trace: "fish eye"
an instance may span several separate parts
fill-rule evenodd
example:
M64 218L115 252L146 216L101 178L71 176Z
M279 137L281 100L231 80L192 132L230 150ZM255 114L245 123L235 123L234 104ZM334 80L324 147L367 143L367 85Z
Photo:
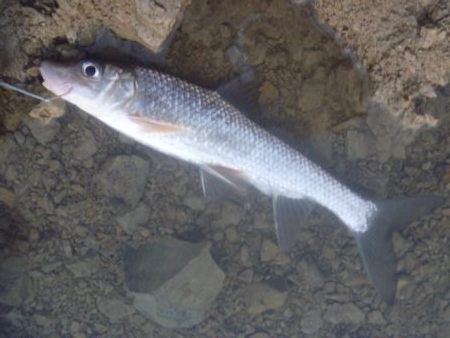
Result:
M100 75L100 71L98 66L91 62L87 61L82 64L82 71L85 76L89 78L98 78Z

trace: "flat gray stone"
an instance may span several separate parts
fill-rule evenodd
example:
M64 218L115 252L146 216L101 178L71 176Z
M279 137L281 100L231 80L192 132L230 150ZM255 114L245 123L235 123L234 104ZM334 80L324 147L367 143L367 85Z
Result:
M225 276L221 269L217 266L210 255L208 243L202 243L194 244L170 238L166 238L159 242L142 245L136 250L130 249L126 250L124 263L126 287L133 300L133 304L138 311L148 318L162 326L170 328L185 328L190 327L200 322L204 319L213 302L221 290Z

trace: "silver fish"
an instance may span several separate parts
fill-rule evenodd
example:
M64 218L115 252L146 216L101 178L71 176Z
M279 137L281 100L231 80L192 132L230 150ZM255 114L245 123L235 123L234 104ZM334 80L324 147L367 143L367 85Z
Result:
M275 224L278 241L283 249L287 249L294 243L296 230L303 217L307 217L313 203L319 204L333 212L348 228L356 239L365 268L372 283L386 302L393 302L396 290L396 261L391 238L391 234L395 227L409 223L428 213L443 202L443 198L431 196L376 202L362 198L300 153L250 120L233 105L222 97L230 97L229 93L220 94L154 70L138 67L127 70L118 66L90 60L86 60L72 64L43 61L40 68L46 89L72 103L116 130L145 145L164 153L195 164L200 167L203 190L206 195L218 194L225 184L242 190L251 185L273 198Z

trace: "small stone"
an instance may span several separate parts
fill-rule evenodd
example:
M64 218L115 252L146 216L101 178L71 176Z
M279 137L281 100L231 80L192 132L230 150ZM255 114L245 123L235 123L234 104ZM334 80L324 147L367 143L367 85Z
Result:
M313 289L320 288L324 283L324 277L315 265L309 264L305 261L301 261L297 266L297 269L299 277L302 281L304 285Z
M84 131L78 143L74 148L73 156L76 160L81 161L87 160L89 158L96 153L98 149L97 142L95 138L92 133L88 130L84 130Z
M28 118L24 121L30 130L33 136L40 144L44 145L50 142L59 133L60 129L60 125L58 121L54 120L50 121L47 125L43 125L35 119Z
M248 286L245 290L244 296L247 306L247 312L251 314L259 314L265 311L270 310L274 310L280 307L285 303L287 296L287 292L278 291L268 285L264 283L253 283Z
M107 194L120 199L130 206L136 206L144 191L149 169L149 163L137 156L133 155L134 156L118 156L107 160L103 166L99 175L100 185Z
M374 310L368 314L368 322L374 324L383 324L386 322L381 312L377 310Z
M301 323L302 332L306 334L311 334L316 332L322 327L323 323L322 315L321 315L320 311L316 310L311 310L304 315L302 316Z
M28 238L30 242L38 242L40 237L39 231L33 228L29 230L28 237Z
M248 337L251 338L269 338L271 337L267 334L263 332L259 332L255 333Z
M57 99L49 102L45 102L37 105L30 111L29 115L36 120L42 125L47 125L51 122L53 118L59 117L63 115L65 111L66 105L65 101L62 99Z
M393 233L392 240L394 245L395 251L398 257L402 257L406 252L408 252L411 247L412 247L413 243L409 242L402 237L399 233L395 232Z
M269 81L265 81L262 85L260 89L260 94L258 100L258 102L260 106L264 106L270 103L279 99L279 92L277 88L270 82Z
M55 320L53 318L39 314L34 314L32 317L32 319L38 326L47 327L53 324Z
M196 196L189 196L184 200L184 204L190 208L196 211L199 211L204 209L205 207L204 199Z
M445 41L446 37L447 34L445 30L435 27L429 28L425 26L424 26L420 28L420 39L418 44L419 48L424 49L428 49L432 47L434 45L439 43L443 41Z
M375 153L376 149L373 145L374 141L373 137L368 132L364 132L352 128L347 130L346 147L347 157L349 160L366 159Z
M98 256L94 256L96 257L86 258L80 261L76 261L72 263L68 264L66 264L66 267L72 272L74 276L78 278L83 277L87 277L97 272L100 266L100 260Z
M119 225L123 228L126 233L131 234L137 230L138 226L143 225L149 220L150 216L150 209L145 203L140 203L137 208L119 217L117 221Z
M450 208L445 208L447 209L442 209L441 213L443 213L441 214L447 217L450 217Z
M70 242L66 240L63 240L62 243L62 247L64 255L64 256L68 258L72 256L72 248Z
M261 251L260 253L262 262L268 262L273 261L281 265L285 265L289 263L289 258L282 252L278 246L271 241L266 239L262 243L261 247Z
M13 204L14 206L16 200L16 196L14 192L11 190L4 188L0 187L0 203L5 205L8 207L13 207Z
M237 242L238 238L238 234L235 228L233 227L231 227L226 230L226 237L228 241L232 243Z
M110 322L114 323L134 313L135 311L133 307L125 303L118 299L103 299L99 302L98 307L100 312L108 318Z
M325 95L325 84L312 81L309 81L304 83L299 94L298 101L298 105L302 110L309 111L320 108L324 99Z
M348 323L358 324L362 322L365 318L364 313L357 307L354 304L349 303L345 304L331 304L327 309L325 313L324 318L329 322L333 324Z
M238 278L242 281L246 283L250 283L252 281L253 277L254 274L252 269L246 269L239 274Z

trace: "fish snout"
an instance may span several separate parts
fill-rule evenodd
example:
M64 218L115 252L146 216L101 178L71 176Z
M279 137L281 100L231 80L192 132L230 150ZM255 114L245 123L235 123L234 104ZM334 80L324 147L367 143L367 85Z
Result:
M72 65L65 62L43 61L40 66L40 73L44 80L43 85L44 87L58 96L62 96L68 93L72 87L70 80L68 69Z

